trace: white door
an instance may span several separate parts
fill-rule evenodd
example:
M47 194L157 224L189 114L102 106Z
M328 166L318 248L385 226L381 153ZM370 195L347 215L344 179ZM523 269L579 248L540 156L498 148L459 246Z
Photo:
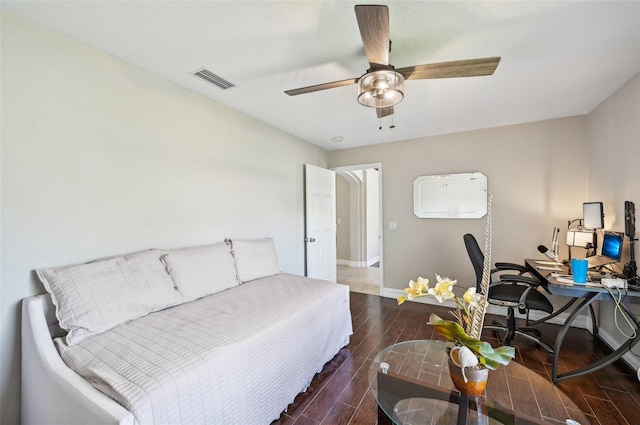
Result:
M306 275L309 277L328 280L335 282L337 278L336 243L336 228L335 219L336 213L335 190L335 172L305 163L305 215L306 221L305 225L306 259Z

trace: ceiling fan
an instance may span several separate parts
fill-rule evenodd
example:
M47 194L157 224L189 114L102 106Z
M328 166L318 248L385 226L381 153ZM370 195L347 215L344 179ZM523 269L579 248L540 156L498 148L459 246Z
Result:
M284 93L292 96L344 86L358 83L358 102L365 106L375 108L379 118L394 114L394 105L402 101L404 94L404 80L468 77L492 75L500 62L500 57L492 57L419 65L395 69L389 62L389 53L391 49L391 42L389 36L389 16L388 7L384 5L355 5L355 12L364 48L370 67L361 77L348 79L288 90Z

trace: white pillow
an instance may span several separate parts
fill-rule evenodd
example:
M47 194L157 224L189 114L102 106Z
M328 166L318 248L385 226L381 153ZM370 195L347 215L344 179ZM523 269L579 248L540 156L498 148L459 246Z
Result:
M222 242L212 245L169 251L163 258L178 290L182 293L185 302L191 301L239 285L234 264L229 245Z
M280 270L274 242L272 238L264 238L266 239L246 240L231 240L232 247L238 278L242 283L261 278L271 276L280 273Z
M182 302L182 296L175 288L160 259L161 252L156 249L143 252L121 256L79 265L37 270L38 275L56 306L56 315L62 328L68 331L66 341L68 345L72 345L92 335L103 332L118 325L147 314Z

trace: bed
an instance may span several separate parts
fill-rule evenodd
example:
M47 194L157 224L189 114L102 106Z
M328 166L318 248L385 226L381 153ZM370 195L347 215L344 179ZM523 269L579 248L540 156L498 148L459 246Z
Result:
M299 393L305 391L315 374L347 344L352 333L348 286L271 270L268 275L255 278L255 268L244 268L236 247L234 265L238 284L165 307L76 339L68 338L70 331L60 326L60 306L55 293L29 297L23 301L23 356L22 411L23 423L162 424L268 424L278 418ZM178 261L167 269L179 275Z

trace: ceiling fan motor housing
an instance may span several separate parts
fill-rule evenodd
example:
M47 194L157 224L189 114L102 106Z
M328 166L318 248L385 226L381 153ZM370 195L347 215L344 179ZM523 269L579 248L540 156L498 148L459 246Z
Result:
M367 107L380 108L392 106L403 100L404 94L404 77L399 73L391 69L384 69L365 73L358 81L359 94L357 99L359 103Z

